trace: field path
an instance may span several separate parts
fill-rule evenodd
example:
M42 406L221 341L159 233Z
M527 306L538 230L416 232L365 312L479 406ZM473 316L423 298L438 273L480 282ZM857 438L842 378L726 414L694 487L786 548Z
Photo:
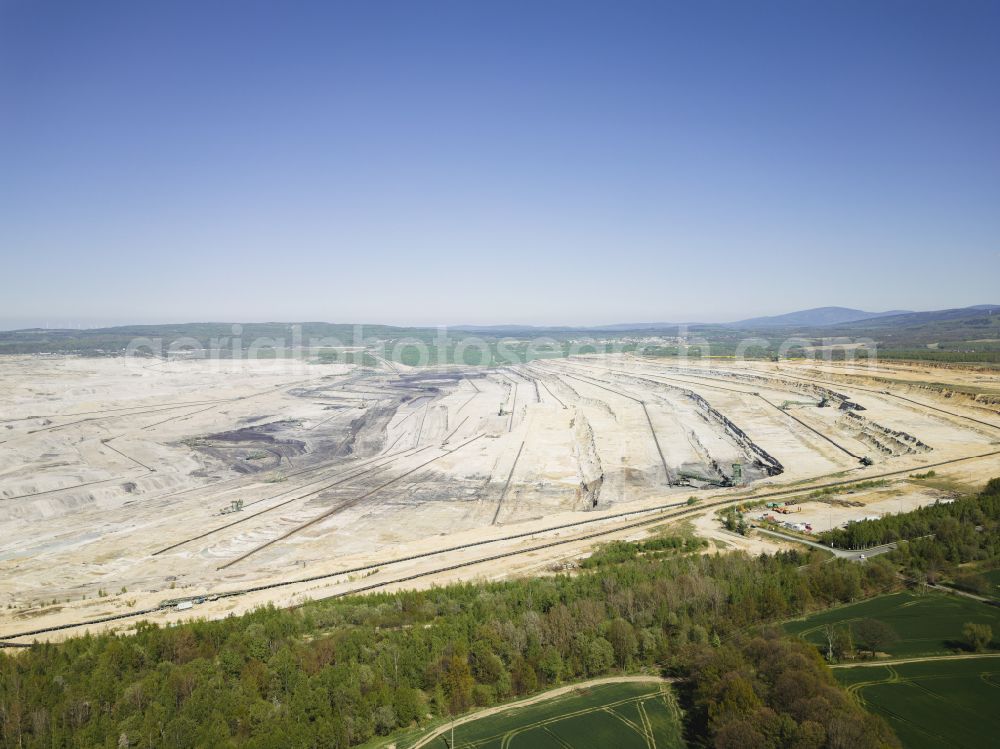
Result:
M1000 653L971 653L952 655L929 656L894 659L875 660L855 663L846 663L830 665L830 669L847 668L859 668L877 666L890 666L910 663L943 661L996 658L1000 658Z
M483 709L465 715L435 729L411 745L408 749L419 749L453 728L476 720L509 710L522 708L581 689L600 685L622 683L649 683L666 684L674 682L678 679L647 675L627 675L598 678L566 685L549 690L528 698Z

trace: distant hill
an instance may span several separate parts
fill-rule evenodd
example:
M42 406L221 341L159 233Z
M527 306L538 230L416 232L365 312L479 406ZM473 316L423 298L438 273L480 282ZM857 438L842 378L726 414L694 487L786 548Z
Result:
M849 321L838 324L838 327L874 329L886 328L901 329L910 329L927 326L938 327L951 323L966 325L986 325L997 322L994 318L1000 318L1000 305L977 305L969 307L921 312L884 313L876 319L868 319Z
M572 332L613 333L669 330L682 326L704 325L704 323L695 323L641 322L639 323L619 323L590 326L546 326L524 325L463 325L449 326L448 330L462 332L498 334L520 334L558 332Z
M580 330L585 328L577 328L566 326L543 326L511 324L500 324L496 325L463 325L447 326L447 329L453 331L475 333L508 334L541 332L548 331L565 331Z
M301 344L327 348L356 345L381 346L387 355L399 348L405 353L415 340L425 343L428 351L447 359L449 345L439 345L443 333L453 342L471 333L493 345L505 338L550 338L563 344L584 338L620 339L627 348L629 337L659 335L668 337L689 333L709 341L714 354L731 355L748 336L766 340L755 352L756 357L776 353L782 341L791 337L812 339L816 345L833 338L872 339L883 356L952 362L1000 363L1000 305L978 305L964 308L919 312L892 311L877 313L841 307L825 307L774 316L753 318L727 324L626 323L591 327L503 325L491 326L453 326L445 332L437 329L310 322L298 323L294 334L291 323L282 322L230 324L217 322L156 325L136 325L83 330L33 329L0 332L0 354L72 354L88 356L118 355L136 339L152 339L151 349L167 351L176 342L184 350L232 350L233 335L241 336L243 348L260 339L271 339L292 347ZM660 354L669 355L677 347L663 341ZM361 333L363 340L355 341L355 333Z
M773 316L769 316L746 319L731 324L732 327L747 328L803 326L814 327L819 326L838 325L876 318L911 314L904 310L895 310L883 312L871 312L843 307L830 306L809 309Z

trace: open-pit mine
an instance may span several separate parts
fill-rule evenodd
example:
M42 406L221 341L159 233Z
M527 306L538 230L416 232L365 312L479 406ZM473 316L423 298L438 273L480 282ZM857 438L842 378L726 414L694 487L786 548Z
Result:
M912 474L932 470L941 478L970 486L1000 472L1000 398L976 396L995 387L995 375L973 369L934 369L898 363L880 367L810 361L779 362L653 358L622 355L547 359L493 368L412 368L383 361L376 367L280 360L185 360L12 356L0 359L0 640L27 642L100 627L127 627L142 619L167 622L193 615L220 616L266 603L291 606L308 598L561 569L606 539L642 536L653 525L692 519L697 530L721 508L752 498L785 497L878 478L882 492L907 497ZM742 542L719 536L717 548Z

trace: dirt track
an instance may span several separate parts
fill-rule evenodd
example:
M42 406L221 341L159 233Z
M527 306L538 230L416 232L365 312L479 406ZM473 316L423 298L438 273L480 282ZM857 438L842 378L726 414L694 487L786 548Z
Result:
M1000 421L975 404L933 399L919 380L888 395L870 387L875 374L817 372L800 365L692 363L619 357L543 361L498 372L395 369L355 370L339 365L278 366L275 362L236 362L217 372L198 362L180 362L134 372L119 361L23 357L0 360L0 430L5 442L0 448L0 632L19 632L156 608L156 621L172 621L183 615L159 609L162 600L251 588L262 592L204 603L195 610L201 616L221 616L269 601L287 605L360 587L409 578L410 585L541 572L583 553L597 540L645 533L614 515L684 502L691 495L706 503L889 474L893 484L877 492L886 507L897 508L892 492L910 492L907 475L937 464L941 479L971 487L1000 472L999 456L950 462L1000 451ZM490 543L497 554L533 549L502 561L477 563L467 550L440 552L441 548ZM544 529L585 520L602 534ZM742 487L725 487L738 461L750 481ZM561 542L536 551L529 536ZM265 589L267 585L306 577L313 582ZM383 559L413 558L382 572ZM851 455L870 455L874 465L862 467ZM219 514L239 498L244 510ZM720 545L742 547L742 541L718 538Z
M603 677L559 687L525 699L476 711L458 718L448 724L434 729L406 749L419 749L429 744L432 740L458 726L507 711L522 708L582 689L605 684L626 683L654 683L667 684L676 682L676 679L649 675L633 675L629 676Z
M848 668L857 668L879 666L890 666L911 663L958 660L1000 658L1000 653L971 653L967 654L932 656L917 657L898 659L891 659L835 664L828 666L833 669Z

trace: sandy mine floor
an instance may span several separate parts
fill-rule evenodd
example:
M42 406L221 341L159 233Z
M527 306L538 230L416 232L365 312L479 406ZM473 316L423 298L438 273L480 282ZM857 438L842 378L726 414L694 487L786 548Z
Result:
M282 605L409 577L394 585L413 586L551 570L587 552L596 539L574 539L602 528L609 538L642 536L643 530L614 530L631 519L618 514L698 499L702 502L897 472L855 507L816 502L802 505L815 527L931 502L945 494L913 485L907 474L940 463L935 472L961 486L975 486L1000 470L1000 382L979 370L844 366L807 363L760 364L615 356L548 360L497 369L366 369L292 361L170 362L35 356L0 358L0 637L157 606L165 600L217 594L368 566L366 570L200 603L193 613L215 617L271 601ZM693 508L695 527L722 547L757 551L774 545L718 532L712 510ZM147 617L161 622L192 615L166 608ZM557 539L566 542L548 549L492 559ZM605 521L559 530L552 526L607 517ZM479 559L483 562L432 574L434 570ZM471 543L479 546L435 554L440 550Z
M780 522L806 523L811 525L814 533L819 533L862 518L877 518L889 515L908 512L934 503L952 501L951 493L919 488L914 488L908 491L900 491L898 486L882 492L860 492L855 494L836 496L824 501L802 501L789 506L794 512L784 515L766 510L762 512L772 515ZM761 515L760 510L750 514L754 520Z

